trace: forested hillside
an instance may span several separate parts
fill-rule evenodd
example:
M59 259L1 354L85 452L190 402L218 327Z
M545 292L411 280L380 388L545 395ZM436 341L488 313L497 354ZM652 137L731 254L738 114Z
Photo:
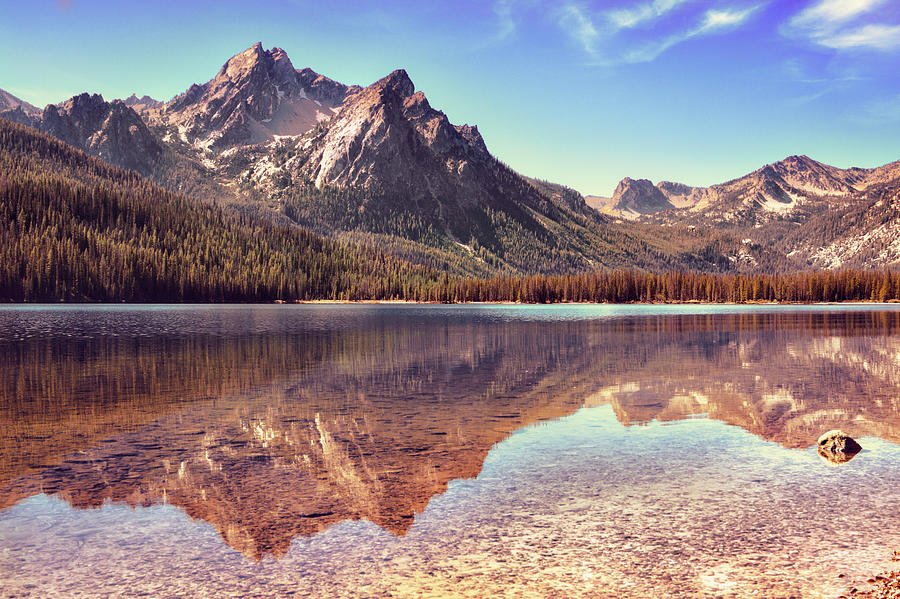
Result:
M338 243L293 227L286 227L172 194L131 171L109 165L36 130L0 118L0 299L18 301L88 300L103 301L229 301L337 299L417 297L441 280L442 274L425 267L415 266L364 247Z
M849 271L772 275L720 275L696 272L599 271L575 275L480 278L453 277L430 267L412 264L364 245L331 240L293 226L278 225L265 218L240 213L169 192L131 171L107 164L44 133L0 118L0 301L72 301L189 302L303 300L401 300L455 302L475 301L562 302L644 302L705 301L709 302L890 300L900 298L900 276L887 271Z

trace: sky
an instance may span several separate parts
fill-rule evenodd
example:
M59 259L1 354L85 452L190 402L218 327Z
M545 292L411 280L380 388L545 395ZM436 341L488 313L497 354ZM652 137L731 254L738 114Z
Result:
M803 154L838 167L874 167L900 158L900 0L609 0L433 0L404 1L320 0L198 1L0 0L0 87L40 107L88 90L109 99L146 94L165 101L196 83L209 81L228 58L257 42L286 50L296 68L309 67L342 83L367 85L397 68L405 68L418 89L456 124L477 124L490 151L522 174L568 185L585 194L611 195L618 181L626 176L707 185L732 179L790 155Z

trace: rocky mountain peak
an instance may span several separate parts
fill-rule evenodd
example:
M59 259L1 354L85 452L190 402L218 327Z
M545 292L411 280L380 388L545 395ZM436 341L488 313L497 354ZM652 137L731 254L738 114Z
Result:
M259 68L264 61L267 54L263 48L261 42L258 42L242 52L235 55L226 61L216 76L216 79L225 78L233 80L239 79L251 72L254 68Z
M265 142L277 135L299 135L312 129L318 122L331 118L350 89L320 76L308 69L297 71L286 52L278 46L267 51L258 43L227 60L212 80L202 85L194 85L167 105L165 110L167 123L176 125L183 140L203 150L220 151L230 147Z
M37 127L40 121L41 110L34 106L1 89L0 90L0 117L4 118L23 125Z
M853 184L857 178L852 173L818 162L804 155L793 155L766 167L762 170L772 173L783 180L784 184L799 192L821 195L836 195L841 196L853 193L856 189Z
M617 185L612 198L615 203L616 210L629 211L640 214L650 213L673 208L665 194L648 179L633 179L626 177Z
M283 49L275 47L268 51L264 49L259 41L251 47L229 59L221 68L213 80L204 87L216 89L225 86L251 86L255 91L262 92L266 86L287 87L282 92L294 91L298 87L297 74L289 57Z
M104 107L106 104L101 94L90 94L86 92L77 95L62 103L59 106L70 112L81 110L89 110Z
M291 84L297 80L297 72L286 52L282 48L275 47L268 53L272 63L272 72L276 81L282 83Z
M415 87L407 72L403 69L397 69L385 77L374 83L369 89L384 93L391 93L401 98L405 98L411 96L415 93Z
M798 165L817 165L821 164L816 161L805 155L791 155L779 162L783 164Z
M106 102L101 95L82 93L58 105L48 105L42 113L39 126L44 131L70 144L109 162L145 173L151 172L154 163L161 153L162 148L139 115L121 100Z
M478 129L477 125L473 125L463 124L465 125L455 126L455 128L462 137L467 140L470 146L481 152L487 153L488 151L483 138Z
M656 188L651 180L642 178L636 179L629 177L625 177L620 181L615 190L613 195L614 199L620 197L624 194L632 193L638 191L648 192L650 187Z
M741 177L708 187L693 187L672 181L662 181L655 186L675 208L687 208L691 213L700 214L717 222L732 222L755 223L781 218L793 213L802 206L801 212L807 209L811 201L835 201L858 193L873 181L873 169L842 169L819 162L805 155L791 155L779 161L769 164ZM623 216L630 217L657 211L666 207L649 187L649 181L624 178L613 196L617 203L613 212L620 210Z
M470 126L454 126L444 113L431 107L424 93L415 91L415 87L406 70L398 69L364 89L349 96L340 112L324 133L313 141L312 159L306 162L306 168L316 168L307 174L320 187L327 185L347 186L369 189L413 189L412 195L423 195L430 184L422 179L451 176L455 179L470 177L473 163L487 165L492 159L477 128Z
M695 188L679 182L667 181L660 181L656 187L668 196L681 196L690 194Z
M125 105L133 108L137 111L150 108L157 108L162 107L164 103L149 96L145 95L139 98L136 93L132 93L128 98L122 100Z

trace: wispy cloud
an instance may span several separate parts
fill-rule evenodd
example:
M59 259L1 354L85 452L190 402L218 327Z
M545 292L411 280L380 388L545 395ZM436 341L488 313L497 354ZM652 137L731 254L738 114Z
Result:
M784 102L786 105L796 107L805 105L816 101L829 94L833 91L831 88L826 88L809 94L788 98Z
M654 0L654 1L625 9L616 9L606 13L606 17L612 24L618 28L631 28L662 17L671 11L691 0Z
M819 0L797 14L789 20L783 31L788 35L796 37L804 37L818 45L839 50L862 49L889 51L900 48L900 24L882 22L885 16L879 9L887 0Z
M870 79L870 77L862 75L856 64L838 64L828 61L824 62L809 58L794 57L784 60L781 64L780 73L785 85L784 89L793 95L784 99L785 104L791 106L799 106L813 102L832 94L846 94L856 87L858 83ZM770 77L770 72L768 68L765 76Z
M494 39L498 41L505 39L511 36L516 31L516 24L513 15L513 0L498 0L494 5L493 9L498 21L498 29Z
M821 0L803 10L791 19L791 24L798 27L808 27L819 28L837 25L870 11L885 2L885 0Z
M819 43L825 46L837 49L864 48L886 51L900 48L900 25L869 24L854 29L844 30L822 38Z
M716 30L729 28L737 26L743 23L758 7L751 7L743 10L710 10L705 13L703 23L697 30L698 34Z
M617 64L648 62L654 60L671 47L696 37L724 32L739 27L758 9L759 5L740 8L710 8L694 16L694 26L673 31L671 26L658 27L657 23L670 18L677 9L695 0L654 0L628 8L594 12L582 4L570 1L565 3L558 12L558 23L562 30L586 53L593 64L613 65ZM638 28L653 28L654 34L649 42L635 35ZM658 29L669 30L664 33Z
M662 40L651 43L625 54L625 61L630 63L647 62L654 60L671 47L695 37L718 33L733 29L741 25L757 10L758 5L740 10L724 10L710 9L705 12L700 23L694 28L672 34Z
M593 22L591 15L587 10L580 6L572 3L565 4L560 12L559 23L565 32L574 40L581 45L585 52L591 56L596 58L596 52L595 45L599 37L599 34Z
M794 83L811 84L856 82L866 80L854 68L845 66L839 69L829 68L824 72L820 67L813 72L813 68L804 61L798 58L790 58L782 62L781 71L786 80Z

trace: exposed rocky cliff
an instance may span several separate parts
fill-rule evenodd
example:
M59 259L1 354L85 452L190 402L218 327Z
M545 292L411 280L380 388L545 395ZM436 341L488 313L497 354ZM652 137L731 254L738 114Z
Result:
M455 253L462 259L524 271L584 270L601 261L600 254L607 252L605 240L594 229L579 237L573 229L600 224L603 219L587 207L582 196L572 190L524 178L497 160L490 152L476 125L454 125L445 113L432 107L423 91L417 91L407 72L400 69L364 88L344 90L303 70L300 78L344 99L332 118L323 121L307 134L262 145L235 148L222 152L216 159L220 172L285 205L285 212L298 222L323 232L383 235L423 243L439 251Z
M414 85L404 70L397 70L353 96L335 119L303 145L303 164L298 164L298 172L306 176L320 188L328 185L404 194L413 202L420 196L439 194L446 198L455 197L460 204L473 203L488 190L481 189L487 169L493 168L495 163L476 127L452 125L444 113L433 109L422 92L415 92Z
M39 128L112 163L138 170L170 189L264 215L282 223L294 223L328 235L379 246L411 260L437 264L462 274L579 272L604 267L756 271L845 266L868 267L900 264L900 247L893 247L899 228L893 208L900 185L900 162L873 169L832 167L803 156L792 156L736 179L708 187L625 178L611 198L591 198L591 208L575 190L523 177L493 157L476 125L454 125L400 69L366 87L342 84L308 68L296 69L284 50L256 44L228 60L209 82L194 85L165 104L146 96L106 102L98 95L83 94L41 111L5 92L0 92L0 116Z
M84 93L58 105L48 105L42 113L39 127L46 132L73 146L81 149L108 162L145 173L149 173L162 153L162 146L138 114L119 99L106 103L100 95Z
M666 195L645 178L636 180L626 177L618 185L613 195L614 209L626 217L635 217L642 214L653 213L673 208Z

